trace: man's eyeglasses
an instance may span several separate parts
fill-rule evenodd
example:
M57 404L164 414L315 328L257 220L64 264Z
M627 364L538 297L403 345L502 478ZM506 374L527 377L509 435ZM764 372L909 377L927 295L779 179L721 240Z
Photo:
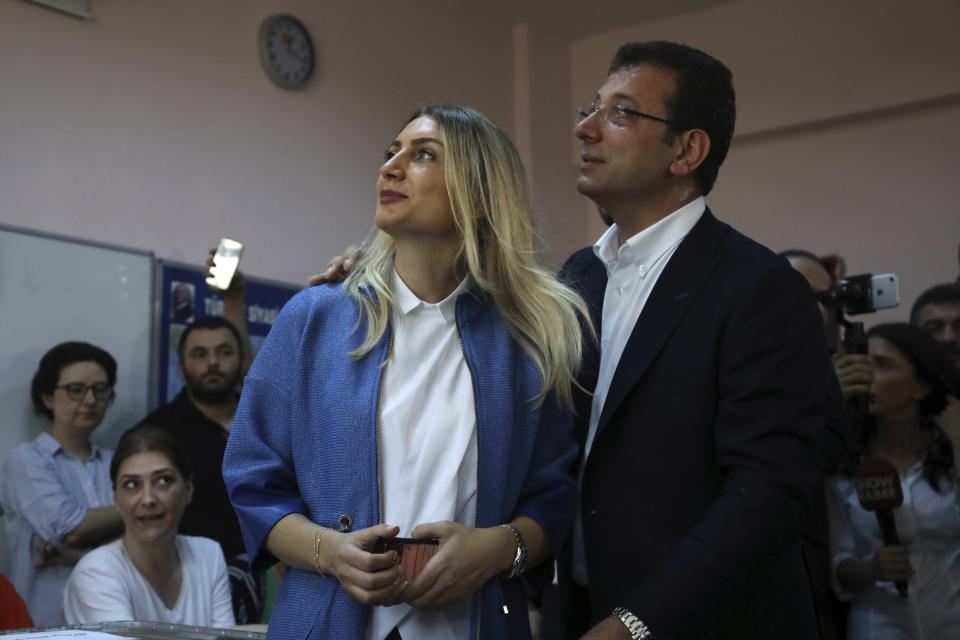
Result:
M618 126L629 126L641 118L657 121L681 130L685 128L677 121L663 118L637 111L618 105L610 107L601 107L594 102L576 108L576 123L578 124L585 119L598 112L600 118L608 123Z
M95 400L102 402L110 400L113 396L113 387L106 383L97 383L90 385L79 383L70 383L68 384L56 386L55 389L64 389L68 397L74 401L82 401L86 396L88 390L92 390Z

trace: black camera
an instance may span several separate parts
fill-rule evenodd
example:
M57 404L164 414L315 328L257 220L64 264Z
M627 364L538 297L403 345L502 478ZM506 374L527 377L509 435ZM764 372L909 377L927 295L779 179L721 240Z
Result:
M896 274L889 273L878 275L866 274L847 277L839 281L829 289L818 294L818 300L826 307L832 310L841 311L848 315L857 315L875 312L879 309L892 308L898 306L899 300L898 278Z

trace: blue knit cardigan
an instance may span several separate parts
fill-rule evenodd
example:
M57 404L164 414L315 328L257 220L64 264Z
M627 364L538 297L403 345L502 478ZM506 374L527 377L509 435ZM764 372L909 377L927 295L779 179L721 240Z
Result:
M376 426L380 381L391 338L388 331L371 353L356 361L347 355L361 343L366 329L357 305L339 285L328 285L302 290L284 307L247 376L225 453L223 471L230 498L238 515L249 556L257 568L276 561L263 546L272 527L287 514L300 513L322 526L337 528L340 515L349 515L355 530L381 523ZM539 406L535 401L543 381L535 365L508 333L495 307L481 296L468 292L457 297L456 322L474 386L478 444L477 527L489 527L526 515L542 525L552 549L559 549L572 521L575 504L575 483L568 471L576 455L571 416L550 396ZM324 579L317 573L291 568L285 574L270 620L268 635L272 639L363 638L369 617L369 607L353 600L334 579ZM471 638L525 638L530 636L521 581L493 578L472 597Z

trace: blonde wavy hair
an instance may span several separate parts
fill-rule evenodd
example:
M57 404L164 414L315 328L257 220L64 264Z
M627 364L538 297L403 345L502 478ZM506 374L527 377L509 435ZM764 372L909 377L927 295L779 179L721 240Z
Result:
M572 388L582 355L582 327L586 326L595 340L595 334L583 299L542 265L535 248L537 238L524 170L517 150L505 133L478 112L462 106L430 105L414 111L405 124L425 115L436 122L443 137L446 186L461 242L457 256L457 269L470 275L474 286L491 298L511 335L537 366L544 384L536 400L539 404L551 390L565 406L572 407ZM367 355L384 335L395 301L391 288L395 252L392 238L382 230L377 232L343 284L361 309L368 328L363 343L349 355L355 359Z

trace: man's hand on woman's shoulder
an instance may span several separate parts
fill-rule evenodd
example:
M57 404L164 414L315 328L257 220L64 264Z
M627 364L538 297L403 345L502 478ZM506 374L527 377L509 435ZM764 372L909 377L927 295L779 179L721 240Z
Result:
M360 248L354 245L350 245L344 250L343 254L336 256L329 262L327 267L322 273L310 276L308 279L308 286L315 286L327 283L338 283L344 280L354 267L360 255Z

